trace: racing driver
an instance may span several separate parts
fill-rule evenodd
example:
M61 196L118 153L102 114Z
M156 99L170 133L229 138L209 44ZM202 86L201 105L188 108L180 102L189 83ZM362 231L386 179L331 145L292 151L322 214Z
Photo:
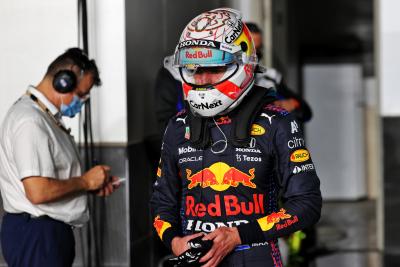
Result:
M180 73L187 107L170 120L164 135L160 161L151 201L151 208L157 233L166 246L177 256L188 250L188 241L203 234L203 240L212 240L213 244L210 250L200 258L200 264L207 267L220 266L283 266L276 239L315 224L320 219L321 203L320 183L297 121L292 114L272 104L275 99L273 90L254 86L254 73L258 63L251 36L238 11L226 8L220 8L200 14L185 27L175 51L174 62Z

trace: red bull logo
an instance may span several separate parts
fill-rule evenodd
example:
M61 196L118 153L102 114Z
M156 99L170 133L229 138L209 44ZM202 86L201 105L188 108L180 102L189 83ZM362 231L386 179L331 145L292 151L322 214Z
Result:
M190 59L205 58L212 58L213 56L212 50L208 49L207 50L193 51L193 53L191 53L188 51L186 51L185 56L185 57Z
M219 125L230 124L231 122L231 118L230 120L229 116L223 116L219 118L216 121L217 124Z
M279 212L275 212L268 215L257 220L260 226L263 231L267 231L271 229L275 224L280 222L282 220L288 219L292 217L290 214L286 214L286 210L282 208L281 208Z
M192 171L188 169L186 169L187 177L187 179L191 181L189 185L188 186L189 190L199 185L204 188L214 185L218 185L219 183L217 182L215 174L208 168L205 169L200 171L193 175L191 175Z
M167 222L160 219L160 216L157 216L154 220L154 221L153 225L155 229L161 240L162 240L163 233L169 228L171 227L171 224Z
M206 168L192 175L192 171L186 168L186 177L190 182L187 188L191 189L197 186L201 186L203 188L210 187L216 191L222 191L227 190L230 186L237 187L240 185L242 185L247 187L256 188L256 184L251 181L255 178L254 174L255 170L254 168L250 169L247 174L241 171L222 162L218 162L213 164L208 168Z

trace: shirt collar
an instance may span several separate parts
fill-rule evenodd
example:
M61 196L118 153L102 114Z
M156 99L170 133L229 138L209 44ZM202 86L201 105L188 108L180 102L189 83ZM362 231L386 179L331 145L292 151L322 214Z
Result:
M56 106L49 101L45 96L45 95L35 88L35 87L31 85L28 87L28 91L33 95L39 99L51 113L52 115L58 119L61 119L61 114Z

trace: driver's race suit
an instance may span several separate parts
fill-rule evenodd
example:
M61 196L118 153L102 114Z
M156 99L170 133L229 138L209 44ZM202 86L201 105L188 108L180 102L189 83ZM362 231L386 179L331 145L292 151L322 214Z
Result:
M164 135L160 161L151 202L155 230L166 246L171 249L171 242L174 237L188 235L198 232L210 233L218 227L237 227L242 244L224 258L219 266L283 266L277 242L278 237L286 236L298 230L315 224L320 219L321 203L320 183L300 128L293 115L269 103L261 109L251 128L251 141L247 147L235 147L231 141L235 120L232 114L208 120L212 141L212 145L203 150L192 147L189 141L190 131L185 110L179 113L171 119ZM236 112L241 112L239 106Z

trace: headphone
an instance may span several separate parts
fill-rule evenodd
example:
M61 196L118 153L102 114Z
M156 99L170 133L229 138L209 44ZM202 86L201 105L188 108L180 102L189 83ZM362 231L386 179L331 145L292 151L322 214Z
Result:
M78 80L75 73L71 70L61 70L54 75L53 82L53 86L57 92L64 94L72 92L76 87Z
M59 71L54 75L52 84L55 90L60 93L64 94L72 92L76 87L78 83L78 78L76 74L71 70L73 69L67 70L64 69ZM78 48L74 48L67 51L67 53L70 53L70 58L74 61L76 66L80 68L80 77L82 77L86 68L87 64L89 60L83 50Z

